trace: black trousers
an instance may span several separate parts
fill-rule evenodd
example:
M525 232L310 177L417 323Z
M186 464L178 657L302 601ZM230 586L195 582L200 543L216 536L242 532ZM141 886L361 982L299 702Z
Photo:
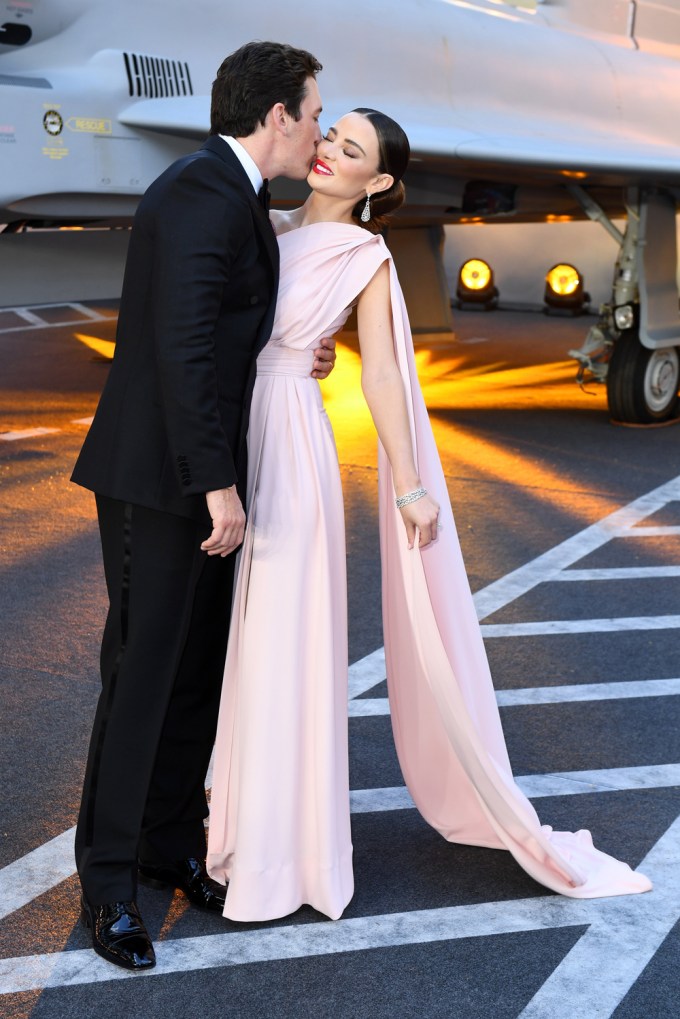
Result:
M136 894L138 857L149 862L205 856L204 819L208 814L204 784L215 735L228 634L235 556L209 557L199 549L210 529L192 520L103 497L96 496L105 573L110 605L101 648L102 688L94 722L76 836L76 861L84 895L94 905L133 899Z

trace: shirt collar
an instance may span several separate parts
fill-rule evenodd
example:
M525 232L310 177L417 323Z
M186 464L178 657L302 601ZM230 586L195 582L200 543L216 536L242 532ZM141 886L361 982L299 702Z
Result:
M257 165L245 148L233 137L231 136L219 135L230 147L241 164L249 179L253 187L256 194L258 194L263 183L263 177Z

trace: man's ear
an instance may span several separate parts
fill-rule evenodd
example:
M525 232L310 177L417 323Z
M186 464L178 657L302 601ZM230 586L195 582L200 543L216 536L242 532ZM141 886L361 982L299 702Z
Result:
M271 120L272 127L277 131L285 133L287 132L290 120L290 116L283 103L279 102L272 107L267 114L267 118Z

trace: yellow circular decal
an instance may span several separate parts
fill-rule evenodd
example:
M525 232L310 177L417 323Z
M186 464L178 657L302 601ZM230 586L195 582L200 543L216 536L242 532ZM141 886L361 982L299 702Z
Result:
M55 136L60 134L63 128L63 120L60 114L54 110L48 110L43 117L43 125L48 134Z

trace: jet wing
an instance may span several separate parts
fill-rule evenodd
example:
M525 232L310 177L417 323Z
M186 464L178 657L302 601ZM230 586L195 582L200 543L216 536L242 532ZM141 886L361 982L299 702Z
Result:
M121 112L118 116L119 122L129 127L191 139L204 139L209 132L210 122L210 97L206 95L189 95L168 98L140 100L135 102Z
M542 170L563 175L608 176L622 179L648 177L680 182L680 150L679 146L659 144L658 140L630 136L625 130L606 132L571 118L562 125L555 121L543 125L534 118L524 123L522 118L515 118L510 128L507 118L495 124L488 110L479 111L479 119L466 110L465 124L459 123L453 110L449 124L439 121L436 125L424 123L423 110L404 111L401 119L411 140L414 157L425 163L435 161L439 172L447 172L454 176L464 176L467 169L474 167L476 173L482 163L496 168L507 167L515 178L518 170ZM128 127L190 139L204 139L209 132L210 100L208 96L187 96L136 101L119 113L119 121ZM475 119L485 127L483 132L470 127L469 122ZM326 123L333 123L333 111L323 116Z

